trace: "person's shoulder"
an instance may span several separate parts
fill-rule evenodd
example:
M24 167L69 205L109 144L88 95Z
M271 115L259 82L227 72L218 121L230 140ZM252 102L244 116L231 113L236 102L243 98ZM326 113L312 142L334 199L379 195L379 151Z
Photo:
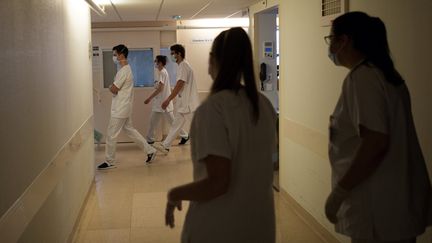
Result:
M167 72L166 68L164 68L160 71L161 75L168 76L168 70Z
M127 73L132 72L131 68L129 64L128 64L124 65L124 66L120 68L118 72L121 73Z
M276 116L276 111L271 102L266 96L261 93L259 93L259 101L261 105L260 104L261 109L264 109L271 113L275 116Z
M217 112L219 112L223 109L228 108L231 106L235 104L235 92L231 90L223 90L216 93L212 94L211 94L203 101L198 109L205 110L211 110Z
M270 100L264 95L262 93L258 92L259 100L264 105L268 107L273 107Z
M192 69L190 63L185 59L184 59L180 62L179 66L184 68L192 70L190 69Z
M242 91L237 92L233 90L222 90L212 95L208 98L209 102L210 102L220 106L229 106L230 104L234 104L236 99L238 99L238 93Z
M349 73L347 81L352 84L357 85L382 85L383 81L385 78L381 70L378 68L373 64L369 62L363 62L356 67Z

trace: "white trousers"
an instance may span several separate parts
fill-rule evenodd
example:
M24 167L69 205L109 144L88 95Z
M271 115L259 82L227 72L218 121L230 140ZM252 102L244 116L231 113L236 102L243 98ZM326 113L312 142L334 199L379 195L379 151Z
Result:
M147 138L147 141L155 141L155 131L160 123L161 116L165 117L171 129L174 119L173 111L169 112L158 112L152 111L151 114L150 123L146 138ZM188 137L188 133L186 132L182 129L181 128L179 132L181 137Z
M106 140L106 146L105 153L106 161L110 163L115 163L116 143L117 143L116 139L122 129L128 135L146 154L150 154L156 152L156 151L153 147L149 145L142 135L132 126L132 122L130 117L128 118L115 118L111 117L109 123L107 131Z
M189 136L188 133L183 130L183 127L187 120L189 121L189 120L192 116L193 113L181 113L177 112L174 116L174 119L169 132L162 144L165 148L170 148L171 145L173 141L177 136L177 135L181 130L182 132L181 137L187 138Z

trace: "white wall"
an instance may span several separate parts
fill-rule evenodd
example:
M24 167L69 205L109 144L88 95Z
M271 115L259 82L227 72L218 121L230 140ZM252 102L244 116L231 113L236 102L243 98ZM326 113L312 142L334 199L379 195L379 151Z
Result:
M280 84L280 127L281 131L280 146L280 168L281 188L286 191L321 224L336 235L324 215L323 206L330 189L330 168L327 156L327 136L328 118L334 107L341 89L342 80L349 70L332 65L327 56L327 46L322 38L330 32L329 27L320 27L320 1L284 0L279 4L280 30L281 77ZM430 23L432 23L432 5L430 1L422 0L409 1L405 0L365 0L363 1L350 1L350 10L360 10L383 19L387 27L390 45L397 68L405 78L411 92L414 117L423 150L429 169L432 169L432 137L430 105L432 101L431 90L432 70L429 59L432 55L432 29ZM431 236L424 235L417 241L422 243L431 242ZM337 235L342 242L349 242L346 237Z
M216 28L212 29L177 29L177 42L185 47L186 51L186 59L192 66L197 83L198 90L205 93L209 91L211 87L212 83L211 78L208 73L208 62L209 54L214 38L221 32L228 28ZM193 40L199 40L209 40L205 42L193 42Z
M2 32L0 39L3 51L0 59L1 77L0 113L2 117L0 131L2 162L0 173L0 242L15 242L23 235L27 235L34 242L48 242L44 232L56 232L50 242L64 242L70 233L94 174L93 157L93 145L91 141L92 107L91 62L89 49L90 43L90 15L87 4L83 1L67 0L20 1L4 0L0 2L0 28ZM33 231L33 226L36 221L45 223L40 226L41 232ZM64 217L54 214L60 211L66 211L69 217ZM65 190L58 190L58 185L62 185ZM40 211L50 205L45 212Z
M210 51L213 41L221 32L230 28L231 27L242 27L248 32L248 18L237 18L229 19L212 19L190 20L177 21L178 28L177 31L177 42L185 47L186 51L186 59L191 65L193 69L201 99L205 98L210 90L212 85L212 80L208 73L208 60Z

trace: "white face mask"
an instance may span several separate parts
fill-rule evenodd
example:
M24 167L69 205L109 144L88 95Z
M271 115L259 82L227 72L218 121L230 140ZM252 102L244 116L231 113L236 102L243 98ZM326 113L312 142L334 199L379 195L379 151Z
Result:
M176 62L176 57L173 55L171 55L171 60L174 62Z
M333 63L337 66L340 66L341 65L339 60L336 54L337 53L333 53L330 51L330 47L328 50L328 56Z
M119 64L119 59L118 61L117 56L113 56L113 60L114 64Z

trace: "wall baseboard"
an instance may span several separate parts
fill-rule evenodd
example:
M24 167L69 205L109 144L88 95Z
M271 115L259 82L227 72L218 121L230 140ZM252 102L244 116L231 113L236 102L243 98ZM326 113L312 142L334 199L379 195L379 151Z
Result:
M286 200L287 204L290 206L299 218L309 226L324 242L329 243L340 243L340 241L338 240L327 230L309 213L292 197L283 189L281 187L280 192L280 194L283 200Z
M74 226L67 240L67 243L71 243L75 242L76 239L75 238L79 229L79 224L83 215L84 210L86 206L87 205L91 194L94 193L95 185L95 181L93 180L89 188L88 189L85 199L82 204L77 218L75 222Z

